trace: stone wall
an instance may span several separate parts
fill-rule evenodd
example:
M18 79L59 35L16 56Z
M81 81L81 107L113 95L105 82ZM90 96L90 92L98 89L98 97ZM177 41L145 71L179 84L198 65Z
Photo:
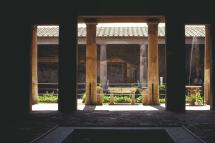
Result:
M107 51L108 73L108 77L110 80L110 82L121 82L131 83L136 82L139 78L139 72L140 56L139 58L140 46L138 45L124 45L120 44L118 45L107 45ZM39 63L38 64L38 73L39 83L44 82L57 82L58 80L57 76L58 66L58 49L57 45L39 45L38 48ZM78 82L85 82L85 73L86 51L86 45L78 45L78 73L77 71L78 77ZM166 79L165 52L165 45L159 45L159 77L164 77L164 83ZM202 43L200 46L200 77L202 81L204 81L203 77L204 71L203 72L204 62L204 46ZM186 53L186 73L187 85L188 83L190 54L191 50L191 45L187 44ZM99 74L100 72L100 61L98 62L97 68L98 67L97 75L98 83L100 80ZM100 60L100 45L98 45L97 52L97 57L98 61ZM192 81L195 79L192 77Z

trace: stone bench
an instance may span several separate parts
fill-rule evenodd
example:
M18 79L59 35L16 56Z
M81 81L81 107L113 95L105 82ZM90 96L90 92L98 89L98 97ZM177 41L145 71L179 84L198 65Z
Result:
M126 87L111 87L109 88L110 94L110 105L113 105L114 103L114 96L118 95L121 96L126 96L124 95L128 96L127 95L131 96L131 104L134 105L135 103L135 96L136 88Z

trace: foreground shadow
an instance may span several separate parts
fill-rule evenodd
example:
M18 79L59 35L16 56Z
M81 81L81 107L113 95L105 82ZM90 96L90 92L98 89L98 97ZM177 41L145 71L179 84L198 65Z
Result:
M96 107L95 105L86 105L83 109L83 111L94 111Z

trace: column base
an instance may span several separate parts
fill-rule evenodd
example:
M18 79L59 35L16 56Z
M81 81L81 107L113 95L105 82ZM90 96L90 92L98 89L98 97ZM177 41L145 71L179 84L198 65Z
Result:
M160 102L159 101L153 102L155 101L151 100L144 99L142 103L144 105L160 105ZM145 98L147 98L146 96Z
M39 102L37 99L36 101L32 101L32 105L40 103Z

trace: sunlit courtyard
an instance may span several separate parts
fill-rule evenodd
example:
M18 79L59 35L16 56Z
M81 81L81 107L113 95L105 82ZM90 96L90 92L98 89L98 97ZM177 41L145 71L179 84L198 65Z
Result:
M111 105L107 104L94 106L88 106L82 103L82 100L78 100L78 110L90 111L97 110L114 111L148 111L146 110L152 111L165 110L165 104L161 104L157 106L152 106L148 105L148 106L140 104L130 105L129 103L127 104L123 104ZM40 103L32 106L32 110L35 111L57 111L58 109L58 104L56 103ZM202 106L186 106L186 110L210 110L210 106L209 105L206 105Z

